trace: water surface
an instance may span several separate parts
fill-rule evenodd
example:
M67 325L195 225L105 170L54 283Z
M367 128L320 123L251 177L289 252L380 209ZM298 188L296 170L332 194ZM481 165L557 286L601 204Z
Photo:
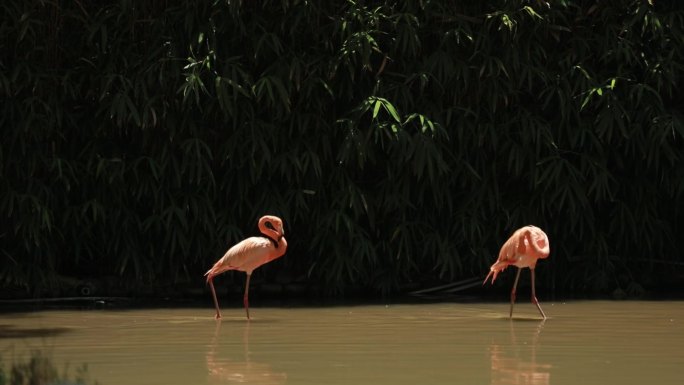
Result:
M0 313L0 353L5 364L28 357L30 350L46 350L60 367L68 362L72 367L87 363L89 378L102 385L129 384L316 384L610 384L680 384L684 373L684 302L672 301L649 302L629 301L574 301L541 304L549 318L543 323L533 305L523 302L516 306L513 321L508 320L508 305L504 303L470 304L455 303L345 306L315 308L252 308L252 322L246 322L242 308L225 308L223 321L214 321L212 308L54 311Z

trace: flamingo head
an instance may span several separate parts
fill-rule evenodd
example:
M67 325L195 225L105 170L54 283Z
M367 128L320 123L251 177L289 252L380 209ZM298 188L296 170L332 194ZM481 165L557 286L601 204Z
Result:
M277 235L277 241L279 241L283 238L285 234L282 220L276 216L266 215L260 220L264 222L264 226L270 230L275 232Z

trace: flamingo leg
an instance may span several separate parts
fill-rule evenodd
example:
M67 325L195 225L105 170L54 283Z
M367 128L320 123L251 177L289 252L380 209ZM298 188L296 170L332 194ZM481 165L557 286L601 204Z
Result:
M208 280L212 293L214 303L216 311L215 319L220 319L221 317L219 306L213 283L213 278L212 278Z
M521 268L518 268L516 275L516 277L511 291L510 298L510 307L509 318L513 319L512 318L513 308L516 298L516 290L520 275L521 271Z
M251 274L247 274L246 278L246 282L243 300L243 302L246 312L247 319L250 320L249 309L249 298L248 300L249 293L249 289Z
M531 268L531 282L532 288L531 299L534 304L535 304L544 320L548 319L547 318L540 305L539 302L536 297L535 282L535 270Z

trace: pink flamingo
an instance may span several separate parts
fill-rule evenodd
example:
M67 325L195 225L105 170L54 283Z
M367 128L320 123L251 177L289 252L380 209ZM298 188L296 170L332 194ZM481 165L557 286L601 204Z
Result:
M503 245L499 253L497 261L491 266L490 271L484 280L483 285L486 283L490 276L492 276L492 284L500 272L510 265L518 266L518 269L511 293L511 302L509 318L512 318L513 307L516 297L516 289L522 268L529 267L531 274L531 299L538 309L543 319L547 318L542 309L536 297L535 286L535 268L537 260L547 258L550 252L549 240L547 236L540 228L529 225L521 228L515 231L507 241Z
M243 301L248 321L250 319L248 298L250 279L253 270L264 264L283 256L287 247L287 243L285 238L282 220L275 216L267 215L260 218L258 225L260 232L265 236L250 237L238 243L229 249L222 258L217 261L210 270L205 273L207 277L207 283L210 285L216 310L216 320L221 318L218 302L213 283L213 278L222 273L229 270L237 270L246 272L246 280Z

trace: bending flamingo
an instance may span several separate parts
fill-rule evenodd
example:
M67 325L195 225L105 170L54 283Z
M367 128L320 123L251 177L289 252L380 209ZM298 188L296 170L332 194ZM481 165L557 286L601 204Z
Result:
M275 216L267 215L260 218L258 225L260 232L265 236L257 236L248 238L238 243L229 249L222 258L217 261L211 269L206 272L207 282L211 289L216 310L216 320L221 318L219 306L213 283L213 278L222 273L229 270L237 270L246 272L246 280L243 301L248 321L250 319L248 298L250 279L253 270L266 263L276 259L284 255L287 247L287 243L285 238L282 220Z
M516 297L516 289L522 268L529 267L531 274L531 300L537 307L543 319L547 318L542 309L536 297L535 288L535 268L537 260L547 258L550 252L549 240L547 236L540 228L529 225L521 228L515 231L511 237L504 243L499 253L498 260L491 266L490 271L483 283L483 286L492 275L492 284L500 272L510 265L518 266L518 269L511 293L511 302L509 318L512 318L513 307Z

